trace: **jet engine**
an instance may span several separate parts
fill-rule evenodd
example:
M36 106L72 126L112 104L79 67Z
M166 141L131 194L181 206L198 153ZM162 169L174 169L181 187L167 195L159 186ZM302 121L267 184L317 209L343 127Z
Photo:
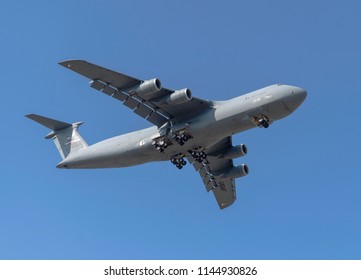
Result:
M223 155L224 158L227 159L232 159L236 158L241 157L247 154L247 149L246 145L242 144L239 145L230 147Z
M131 90L132 91L133 91L140 97L148 99L147 96L158 92L163 88L159 79L155 78L156 79L153 79L145 81Z
M166 97L165 98L163 102L170 105L175 105L184 103L190 101L192 98L192 93L190 89L186 88L184 89L178 90L174 92Z
M220 177L224 178L233 179L241 177L248 175L249 170L247 165L245 164L241 164L243 165L234 166L229 169L223 176Z

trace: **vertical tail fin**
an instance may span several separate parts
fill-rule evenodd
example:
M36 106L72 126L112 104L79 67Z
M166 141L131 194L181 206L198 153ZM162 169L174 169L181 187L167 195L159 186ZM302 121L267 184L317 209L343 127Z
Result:
M88 145L78 132L78 128L83 122L79 122L71 124L59 121L49 118L34 114L30 114L25 116L40 124L52 130L45 138L48 139L53 139L56 146L63 160L71 153L74 153L80 150L85 149Z

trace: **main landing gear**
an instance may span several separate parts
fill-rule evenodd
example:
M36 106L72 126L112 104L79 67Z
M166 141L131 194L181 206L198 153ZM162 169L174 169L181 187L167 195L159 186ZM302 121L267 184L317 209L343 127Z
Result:
M184 159L185 155L183 153L179 153L172 157L171 157L170 161L179 169L182 169L184 165L185 166L187 162ZM207 158L207 154L204 152L200 150L200 148L196 150L188 150L189 153L197 162L201 163Z
M188 151L194 159L200 163L204 161L203 160L207 158L206 152L205 154L203 151Z
M192 138L191 134L185 130L180 130L182 131L178 131L173 134L173 139L178 142L179 145L183 146L185 142Z
M185 161L183 157L185 156L182 154L178 154L171 158L171 162L179 169L182 169L184 165L185 166L187 162Z
M152 142L152 144L156 149L158 151L161 153L163 153L166 148L170 145L171 145L171 144L167 138L157 138L159 139L154 139Z
M161 153L163 153L166 148L174 144L172 142L168 137L169 136L161 136L152 140L152 145L155 149ZM177 131L172 134L172 138L180 145L183 146L189 139L193 138L191 134L186 130L188 129L183 129L178 131Z

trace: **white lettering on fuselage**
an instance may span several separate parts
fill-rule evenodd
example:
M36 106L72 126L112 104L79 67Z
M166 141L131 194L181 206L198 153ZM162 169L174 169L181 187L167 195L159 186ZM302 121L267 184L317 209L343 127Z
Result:
M255 97L261 98L259 97L265 93L265 91L261 91L263 92L253 93L245 97L245 100L253 99L257 98Z

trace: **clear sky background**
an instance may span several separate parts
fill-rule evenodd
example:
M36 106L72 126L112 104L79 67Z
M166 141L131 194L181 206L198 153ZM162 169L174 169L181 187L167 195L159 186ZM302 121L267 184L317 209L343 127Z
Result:
M357 1L134 1L3 1L0 11L1 134L0 189L0 259L361 259L361 132L360 124L361 82L361 4ZM306 101L295 113L265 129L254 129L235 136L234 144L245 143L250 150L246 157L235 160L236 164L247 163L250 168L249 176L237 180L237 201L230 207L220 212L212 193L207 193L198 174L188 165L181 172L169 162L153 163L130 168L97 170L59 170L55 166L61 159L52 141L45 140L47 129L25 118L24 114L35 113L68 122L86 121L79 131L89 144L120 134L144 128L150 125L120 103L90 88L86 79L56 64L66 59L83 59L143 79L158 77L166 87L174 89L189 87L195 96L206 99L225 100L274 83L283 83L304 87L309 92Z

